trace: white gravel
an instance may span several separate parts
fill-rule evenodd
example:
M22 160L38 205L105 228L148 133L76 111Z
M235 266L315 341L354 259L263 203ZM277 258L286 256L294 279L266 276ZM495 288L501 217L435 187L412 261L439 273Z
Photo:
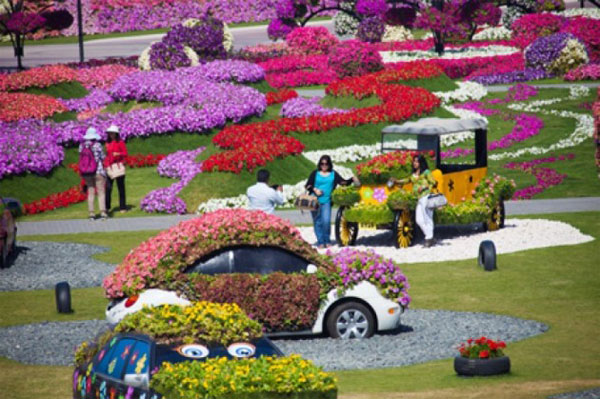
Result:
M372 249L377 253L393 259L398 262L407 263L447 261L477 258L480 243L485 240L490 240L494 242L497 255L531 249L565 245L576 245L594 240L594 238L563 222L543 219L506 219L504 228L493 232L487 232L477 231L476 225L470 227L473 232L469 234L469 227L462 226L453 229L448 227L436 228L435 236L438 241L436 246L429 248L424 248L422 240L417 241L414 245L408 248L396 249L392 243L391 230L373 230L359 231L355 248L363 250ZM303 238L312 244L317 241L312 227L304 227L300 228ZM336 245L330 249L335 252L339 251L340 247ZM332 241L334 238L334 229L332 225Z

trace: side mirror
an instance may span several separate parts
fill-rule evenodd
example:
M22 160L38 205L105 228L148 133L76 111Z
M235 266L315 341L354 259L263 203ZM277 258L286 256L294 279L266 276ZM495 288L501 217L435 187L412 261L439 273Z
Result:
M124 383L127 385L138 388L144 389L148 389L149 387L149 380L148 373L144 373L146 374L125 374L124 379Z
M313 265L314 264L309 264L306 269L306 272L309 274L313 274L317 272L317 266Z

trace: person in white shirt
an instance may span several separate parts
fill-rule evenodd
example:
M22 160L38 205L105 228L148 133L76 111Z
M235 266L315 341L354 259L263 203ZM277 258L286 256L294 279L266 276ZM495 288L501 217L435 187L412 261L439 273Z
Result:
M285 202L282 194L283 190L282 186L277 186L277 190L268 185L268 182L270 174L267 169L262 169L257 172L257 183L247 189L247 195L250 205L250 209L257 210L261 210L267 213L272 214L274 211L276 205L281 205Z

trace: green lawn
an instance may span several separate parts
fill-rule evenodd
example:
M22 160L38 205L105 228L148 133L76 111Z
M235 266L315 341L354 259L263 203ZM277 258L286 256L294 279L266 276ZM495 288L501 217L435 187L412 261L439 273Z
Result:
M537 216L570 223L586 234L594 236L596 240L586 244L529 250L498 256L498 271L486 272L478 267L475 259L463 261L410 264L402 265L411 285L412 307L422 309L440 309L494 313L536 320L548 324L551 328L544 334L509 345L506 352L511 357L512 371L509 375L486 378L457 378L453 371L451 359L398 368L338 372L340 398L354 399L399 398L466 398L542 398L562 392L600 386L600 348L597 344L597 336L600 331L600 275L597 271L598 239L600 235L600 220L598 212ZM58 315L54 309L53 292L49 290L13 293L0 293L0 324L4 326L49 320L74 320L103 317L103 309L106 303L99 288L73 290L73 306L76 312L71 315ZM69 367L27 366L0 358L0 393L4 399L34 399L63 398L69 395L71 371ZM97 255L117 263L131 247L151 236L155 232L129 232L60 236L30 237L56 241L72 241L112 246L111 252ZM27 379L20 378L26 372Z

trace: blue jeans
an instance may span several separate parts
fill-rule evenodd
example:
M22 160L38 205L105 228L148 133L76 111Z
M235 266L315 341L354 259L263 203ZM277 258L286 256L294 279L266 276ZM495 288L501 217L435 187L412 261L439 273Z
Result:
M317 245L326 245L331 244L330 238L331 230L331 202L323 204L320 203L319 209L311 212L313 220L315 234L317 238Z

